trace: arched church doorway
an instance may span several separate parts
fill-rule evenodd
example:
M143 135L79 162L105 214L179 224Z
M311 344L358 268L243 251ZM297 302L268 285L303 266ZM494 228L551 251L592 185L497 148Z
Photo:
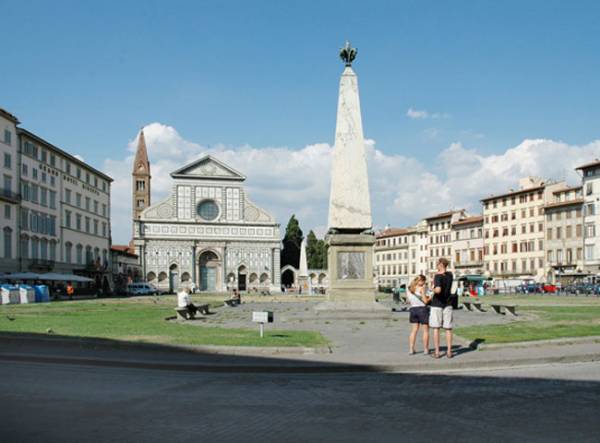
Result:
M245 291L247 288L247 268L243 265L238 268L238 290L241 291Z
M200 288L201 291L216 291L217 287L218 257L213 251L205 251L200 255L199 260Z
M282 273L281 278L282 283L285 287L289 287L294 285L295 281L295 277L294 272L292 269L287 269Z
M178 268L177 264L172 264L169 269L169 292L172 293L176 291L177 290L178 282Z

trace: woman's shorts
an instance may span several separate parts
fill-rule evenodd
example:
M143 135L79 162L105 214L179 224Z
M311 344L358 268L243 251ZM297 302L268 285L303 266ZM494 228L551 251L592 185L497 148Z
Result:
M409 313L409 323L416 323L426 325L429 323L429 311L428 307L424 306L422 307L414 307L410 308Z

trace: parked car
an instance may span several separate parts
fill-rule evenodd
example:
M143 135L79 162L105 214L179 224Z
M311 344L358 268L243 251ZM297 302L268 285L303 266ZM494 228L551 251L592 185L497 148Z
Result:
M544 284L542 287L543 292L546 293L556 293L557 291L557 286L552 284Z
M128 284L126 289L127 295L154 295L159 293L158 289L152 285L148 283L132 283Z

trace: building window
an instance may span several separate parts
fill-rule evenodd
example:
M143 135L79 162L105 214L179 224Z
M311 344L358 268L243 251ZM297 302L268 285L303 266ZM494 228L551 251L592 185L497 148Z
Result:
M4 193L7 194L12 190L12 177L7 175L4 175Z
M77 264L83 264L83 246L80 244L79 243L76 247L76 252Z
M67 228L71 228L71 216L72 212L68 210L66 210L65 213L65 225Z
M68 242L65 245L65 262L68 263L72 263L72 243Z
M136 183L136 191L144 191L145 189L145 181L143 180L137 180Z
M81 224L82 218L81 214L76 214L76 228L77 230L81 230Z
M593 183L587 183L586 186L586 195L591 195L593 192Z
M4 143L8 145L11 145L12 143L12 133L10 130L6 129L4 131Z
M136 203L136 207L139 209L143 209L145 206L145 204L144 199L138 199Z
M4 218L6 219L10 219L11 217L11 206L8 204L7 203L4 207Z
M12 165L12 161L11 154L9 153L4 153L4 167L10 169L11 169Z
M90 210L90 205L91 201L90 197L85 197L85 210L89 212Z
M4 251L4 258L11 259L13 254L12 253L12 230L10 227L6 227L3 229Z
M590 203L585 206L586 216L595 215L595 207L594 203Z
M595 237L595 225L592 223L586 225L586 238L591 238Z
M23 236L22 238L21 236L20 247L20 253L23 259L24 258L28 258L29 256L29 239L27 236Z

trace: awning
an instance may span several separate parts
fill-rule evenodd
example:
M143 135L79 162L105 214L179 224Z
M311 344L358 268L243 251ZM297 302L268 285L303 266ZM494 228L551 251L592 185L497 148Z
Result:
M35 280L48 281L81 282L93 282L94 280L90 278L85 277L72 274L47 273L43 274L28 272L18 273L0 275L0 279L13 281L20 280Z
M93 282L94 280L90 278L71 274L45 273L47 274L41 274L39 277L40 280L51 281L60 281L81 282Z
M36 280L40 279L40 274L36 273L28 272L25 272L21 273L7 274L2 277L3 279L12 280Z

